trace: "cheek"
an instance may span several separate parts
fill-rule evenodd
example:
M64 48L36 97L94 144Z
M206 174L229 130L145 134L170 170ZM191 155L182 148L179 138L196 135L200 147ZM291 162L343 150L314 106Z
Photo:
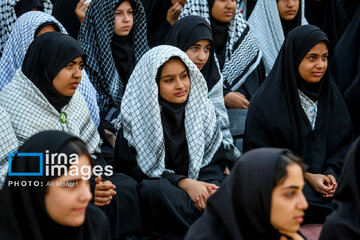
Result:
M193 50L190 49L186 51L187 56L189 57L191 61L195 63L196 56L195 55Z
M160 84L160 96L164 98L166 100L168 100L171 94L172 93L170 85L169 87L168 84Z

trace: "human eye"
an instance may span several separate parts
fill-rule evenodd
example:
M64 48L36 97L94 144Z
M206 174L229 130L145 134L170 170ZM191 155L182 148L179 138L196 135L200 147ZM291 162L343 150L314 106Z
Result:
M328 55L324 55L323 57L322 55L322 60L324 60L324 61L328 59Z
M79 66L80 70L82 70L84 66L85 65L81 62L80 64L79 62Z
M198 47L197 46L193 46L190 48L194 51L197 51L198 49Z
M69 63L66 67L69 69L71 69L73 67L73 63Z
M182 74L181 78L184 79L188 77L188 73L183 73L185 74Z
M132 9L127 11L129 15L130 14L133 14L133 10Z
M309 60L313 61L314 59L315 61L315 56L311 55L310 57L309 55Z
M120 11L116 11L115 14L115 16L119 16L123 13Z
M169 79L165 79L164 82L169 83L170 83L174 80L171 78L167 78Z
M210 51L211 47L205 47L204 50L206 52Z
M286 195L285 193L286 197L291 198L295 196L296 192L294 191L289 191L291 192L287 192Z

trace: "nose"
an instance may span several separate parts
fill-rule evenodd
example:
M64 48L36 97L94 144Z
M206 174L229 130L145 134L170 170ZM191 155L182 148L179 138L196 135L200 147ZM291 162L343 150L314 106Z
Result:
M308 203L303 193L301 193L301 195L298 201L297 206L298 209L305 210L308 208Z
M92 197L92 194L88 185L87 184L83 184L83 185L80 190L79 196L79 200L82 202L87 202L91 201Z
M292 7L295 5L295 1L299 1L297 0L287 0L287 6L291 8Z
M201 50L200 52L199 50L198 59L203 62L204 60L205 62L206 56L206 52L205 54L204 50Z
M226 0L226 5L224 6L228 9L232 9L233 5L231 0Z
M176 80L176 86L175 84L176 89L180 89L184 88L184 85L181 79L180 78L179 76Z
M74 74L74 77L77 78L81 78L82 76L82 70L80 66L77 68L75 66L74 70L75 68L74 72L75 70Z
M125 12L123 22L127 23L130 22L130 16L126 13Z

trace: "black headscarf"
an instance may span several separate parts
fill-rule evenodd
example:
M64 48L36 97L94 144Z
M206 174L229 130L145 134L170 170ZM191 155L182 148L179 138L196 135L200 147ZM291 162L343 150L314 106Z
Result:
M226 53L226 45L228 37L228 27L230 24L230 22L221 22L215 19L212 15L212 10L215 0L208 0L210 15L211 28L212 28L214 40L214 44L216 55L218 59L220 66L221 70L222 70L225 63Z
M14 6L15 10L17 18L18 18L23 14L29 11L34 8L40 8L42 11L44 8L44 6L42 0L21 0Z
M54 87L52 82L58 73L69 63L77 57L82 56L84 63L85 61L85 56L84 52L76 40L69 36L58 32L48 32L36 38L29 47L24 59L22 67L22 71L25 75L42 93L54 108L59 112L60 112L62 108L70 102L72 96L68 97L62 96Z
M180 19L174 24L170 30L166 44L172 45L177 47L185 52L193 45L197 42L203 40L210 40L211 44L210 54L209 58L207 62L204 66L201 71L207 83L209 93L212 88L220 79L220 74L215 61L213 46L213 38L211 28L207 21L200 17L196 16L187 16Z
M343 174L340 181L333 200L335 204L335 208L331 214L327 218L324 225L319 240L326 240L349 239L360 239L360 174L359 176L360 168L360 138L358 138L351 148L346 157L343 171L347 174Z
M317 26L325 32L329 39L331 44L331 51L334 49L341 36L345 30L347 26L349 21L346 13L344 9L340 5L340 3L336 0L323 0L319 1L313 0L305 0L305 17L309 23Z
M57 23L56 23L53 21L49 21L44 23L43 23L40 25L38 27L35 31L34 35L34 39L35 39L37 35L41 30L47 26L52 25L55 29L55 31L60 32L60 28Z
M272 192L275 182L275 173L278 161L285 149L277 149L266 148L247 152L237 163L233 169L231 175L224 182L221 187L213 196L209 198L206 211L203 215L194 225L189 231L185 239L207 239L198 237L212 230L204 222L212 222L214 218L219 219L219 224L225 227L228 234L227 238L223 236L211 239L232 239L236 240L259 239L279 239L281 235L277 230L272 227L270 220ZM222 228L217 226L218 230Z
M353 139L353 132L350 118L343 99L327 69L321 81L315 129L313 131L307 116L302 107L298 92L297 79L299 62L312 47L321 41L328 41L325 35L318 27L311 25L305 25L296 28L290 32L286 38L274 65L272 70L265 81L255 95L249 107L246 123L244 146L245 151L251 149L261 147L281 147L290 149L296 154L301 156L309 167L309 172L326 174L330 173L336 177L340 174L344 157Z
M299 0L299 8L296 17L292 20L285 20L280 17L281 22L284 34L285 37L292 29L293 29L301 25L301 6L301 0ZM278 3L279 0L277 0Z
M52 14L64 27L70 36L71 36L76 39L77 39L78 34L80 29L80 22L76 15L75 11L78 1L79 0L57 0L54 4Z
M171 0L141 0L143 4L146 13L147 25L148 39L150 47L154 47L162 44L166 41L166 37L172 25L167 21L167 12L172 6Z
M106 224L106 218L99 210L94 207L89 205L86 211L86 216L84 224L78 227L70 227L61 225L52 220L46 211L45 202L45 198L48 182L54 178L44 174L41 176L7 176L1 198L0 211L0 239L5 240L30 239L44 240L49 239L109 239L109 236ZM45 155L62 152L65 148L69 149L68 145L70 140L81 140L64 132L56 131L47 131L35 135L27 140L19 149L19 153L43 153L43 172L45 173L45 166L54 166L51 161L46 165ZM12 162L12 172L39 172L39 157L19 157L16 155ZM10 181L15 182L39 183L39 186L30 185L24 186L12 186ZM67 165L64 162L59 165Z
M165 143L165 164L166 168L173 170L178 174L184 175L188 174L189 159L188 150L188 146L186 138L184 120L185 122L185 108L187 103L187 99L184 103L177 104L168 102L159 95L159 104L161 107L161 120L163 128ZM164 64L159 69L156 77L156 81L159 87L160 77Z

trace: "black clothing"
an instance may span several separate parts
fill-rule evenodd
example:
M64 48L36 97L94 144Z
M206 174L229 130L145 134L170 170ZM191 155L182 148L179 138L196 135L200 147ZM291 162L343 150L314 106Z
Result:
M208 204L204 214L190 229L185 238L190 240L217 239L232 239L236 240L249 239L279 239L281 235L278 231L273 228L270 222L270 218L272 191L274 187L276 167L282 153L286 151L285 149L272 149L268 148L251 151L247 153L237 162L230 175L224 182L220 189L214 195L208 199Z
M300 155L309 167L308 173L331 174L338 179L341 172L344 157L353 139L353 132L349 115L342 97L337 88L331 76L327 70L321 80L318 94L317 115L314 131L301 104L299 96L297 82L302 81L298 72L298 67L301 60L312 47L322 41L328 42L326 36L319 28L312 25L304 25L296 28L288 34L277 58L272 70L263 84L259 89L252 100L248 112L246 123L244 146L245 151L261 147L282 147L290 149L296 154ZM321 207L331 208L330 199L323 198L322 195L307 185L304 191L310 205Z
M360 74L360 8L359 8L347 28L339 42L336 48L331 61L330 68L331 73L334 78L339 89L343 95L347 89L353 82L357 75Z
M339 4L337 0L323 0L319 1L313 0L305 0L305 16L309 24L316 25L325 32L329 39L330 43L329 51L332 53L336 46L347 26L349 22L348 16L342 6Z
M53 81L56 76L65 66L78 57L82 56L82 60L85 64L85 56L84 52L76 40L69 36L58 32L48 32L36 38L29 47L25 56L22 67L22 71L25 75L41 92L55 109L60 112L62 108L70 102L72 96L63 96L53 87Z
M347 13L349 20L351 20L355 14L355 13L359 7L360 6L360 2L357 0L344 0L343 2L343 6L345 10Z
M222 70L226 60L226 44L229 36L228 35L228 27L230 23L223 23L219 21L212 17L212 15L210 16L211 22L211 27L213 31L214 43L215 52L220 66L221 72Z
M1 194L0 215L0 237L2 240L31 239L35 239L39 240L44 239L91 239L95 240L102 239L111 239L107 220L103 213L96 207L92 205L88 205L86 212L84 223L78 227L74 227L64 226L57 223L48 215L45 205L45 196L48 184L54 177L43 174L40 176L7 176L4 188ZM45 158L45 154L50 154L66 152L65 149L69 149L68 142L75 139L81 141L80 139L66 133L58 131L47 131L35 135L26 141L19 149L19 153L42 153L44 158L42 163L44 172L46 165L50 167L56 165L51 161L46 163ZM13 160L11 168L13 172L39 172L39 157L26 156L19 157L16 155ZM9 182L23 182L25 181L34 183L38 181L39 185L13 186ZM69 165L65 163L58 164L58 158L55 163L60 166Z
M52 25L55 29L55 31L60 32L60 28L57 23L56 23L53 21L49 21L44 23L43 23L40 25L38 27L35 31L34 35L34 39L36 38L38 33L44 28L47 26Z
M17 18L18 18L23 14L29 11L34 8L40 8L42 11L44 8L44 6L42 0L21 0L17 2L17 3L14 7Z
M80 22L75 12L76 6L78 4L78 0L57 0L54 4L52 14L64 27L70 36L71 36L76 39L77 39L78 34L80 29Z
M116 68L120 77L121 81L123 81L125 87L126 85L128 80L135 66L135 61L134 48L132 38L133 40L133 35L130 31L130 34L127 36L121 37L123 36L118 36L114 34L111 44L112 55L114 59Z
M360 239L360 174L359 176L360 166L359 158L360 156L360 139L358 138L356 142L352 146L346 157L343 169L344 173L341 177L341 180L337 189L333 200L335 205L333 212L328 216L324 225L319 239L324 240L347 239L351 240Z
M149 45L151 48L162 44L166 41L166 37L171 28L171 24L167 20L167 14L168 10L172 7L171 0L142 0L143 5L146 13L147 25L147 29Z

